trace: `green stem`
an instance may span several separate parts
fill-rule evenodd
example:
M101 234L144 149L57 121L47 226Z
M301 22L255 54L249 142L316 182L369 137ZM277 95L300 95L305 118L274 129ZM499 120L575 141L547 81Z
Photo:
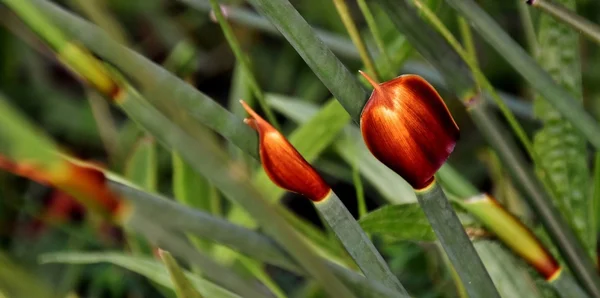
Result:
M121 194L123 198L132 203L137 212L143 214L145 218L153 218L168 230L185 231L204 239L208 239L226 246L251 258L303 275L308 274L290 256L283 248L278 245L270 238L258 232L233 224L226 220L199 210L192 209L177 203L173 200L154 193L149 193L124 184L115 177L109 177L109 185L112 190ZM385 287L378 281L371 281L359 274L330 262L326 262L329 268L342 280L356 291L364 290L366 297L381 297L393 295L391 291Z
M466 290L470 297L500 297L489 275L465 231L461 223L444 193L441 187L434 180L431 185L424 189L416 191L418 201L424 212L444 250L461 279Z
M392 69L393 65L392 60L388 54L379 27L371 10L365 0L357 0L358 5L367 23L369 29L381 56L382 63L385 69L383 77L381 76L379 78L385 80L390 79L396 75ZM380 68L380 72L382 72Z
M368 95L359 82L346 68L343 64L319 38L315 34L312 28L287 0L248 0L252 5L271 21L271 22L285 37L318 77L348 112L352 118L356 121L360 118L360 114L364 105L368 99Z
M577 283L575 279L571 275L570 273L563 270L557 274L560 274L552 280L548 281L552 287L556 289L557 293L563 298L585 298L589 297L582 289Z
M373 75L378 82L381 78L379 73L376 69L372 58L353 20L345 0L333 0L338 13L352 41L358 50L362 61L366 68L369 74Z
M554 83L550 75L543 70L499 25L472 0L447 0L445 1L453 7L466 18L481 35L485 39L499 52L514 69L518 72L558 111L580 131L586 136L588 140L596 149L600 149L600 126L596 120L587 113L568 91ZM600 278L593 278L597 285L591 286L600 297Z
M372 280L376 280L381 282L386 286L397 291L402 295L408 296L407 292L392 272L383 258L379 253L364 231L350 213L335 193L332 190L329 195L322 200L314 204L317 209L347 250L366 277Z
M244 26L260 30L269 34L280 36L280 33L276 27L271 24L268 20L249 10L240 7L232 6L227 6L227 19ZM356 48L352 42L346 38L342 36L325 31L315 29L315 32L324 43L339 55L344 57L356 60L360 59L360 56ZM200 11L209 13L212 9L207 0L178 0Z
M525 38L527 46L528 53L535 53L537 48L537 40L532 18L526 4L521 0L516 0L521 22L522 26L523 26Z
M417 17L413 9L403 1L379 0L398 29L404 33L406 37L420 53L441 71L448 84L460 98L464 98L463 102L476 125L506 166L513 179L522 190L526 193L525 198L546 229L572 271L577 277L590 283L597 281L592 264L586 257L586 253L573 231L567 224L558 211L551 203L550 197L544 187L527 166L527 162L510 135L504 128L494 114L489 111L476 90L473 78L456 51L451 48L447 41L424 22Z
M246 55L242 50L240 45L234 33L232 28L225 18L218 0L210 0L212 11L214 14L237 60L240 64L246 74L246 79L248 84L262 109L263 109L268 120L278 131L280 128L279 124L270 107L266 102L264 93L261 89L253 73Z
M526 2L534 7L539 9L571 27L597 43L600 43L600 26L597 25L558 4L545 0L530 0Z
M363 185L361 178L358 157L351 163L352 169L352 179L356 192L357 201L358 217L359 219L366 215L368 212L366 204L365 195Z
M184 258L200 268L208 280L212 281L240 295L251 297L272 297L272 294L266 294L263 289L258 289L254 284L243 279L229 269L217 263L207 256L201 253L191 246L185 241L171 232L166 230L152 221L147 219L140 214L134 212L127 221L125 225L142 234L151 241L158 247L164 247L168 250Z

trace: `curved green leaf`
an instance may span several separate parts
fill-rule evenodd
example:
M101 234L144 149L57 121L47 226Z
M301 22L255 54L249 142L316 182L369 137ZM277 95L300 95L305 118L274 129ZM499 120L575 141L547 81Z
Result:
M131 256L118 252L105 252L99 253L77 252L59 252L57 253L51 253L42 255L40 259L42 263L57 263L80 264L111 263L135 272L146 277L155 282L169 288L174 289L175 285L170 278L167 269L157 261L147 257ZM210 297L238 298L241 297L208 281L188 272L184 272L186 277L196 289Z

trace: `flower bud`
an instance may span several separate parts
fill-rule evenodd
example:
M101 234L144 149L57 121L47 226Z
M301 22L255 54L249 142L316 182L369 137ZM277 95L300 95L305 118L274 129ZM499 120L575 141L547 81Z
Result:
M244 108L250 115L244 122L254 129L258 131L259 137L259 149L260 157L264 170L273 182L280 187L292 192L298 193L307 197L314 202L322 201L330 193L330 188L326 183L313 168L286 139L286 138L248 106L244 101L240 101Z
M439 94L429 83L419 76L415 75L403 75L392 80L379 84L362 72L360 73L373 85L374 91L362 111L360 123L362 134L367 147L376 158L401 176L415 189L422 189L430 185L434 178L434 174L443 164L452 152L459 137L459 129Z

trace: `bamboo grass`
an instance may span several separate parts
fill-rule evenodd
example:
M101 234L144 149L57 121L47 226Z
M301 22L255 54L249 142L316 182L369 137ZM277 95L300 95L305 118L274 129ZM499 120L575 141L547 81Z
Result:
M155 136L164 143L172 146L179 151L186 160L191 163L197 171L205 175L231 199L236 200L260 221L265 229L273 234L288 251L298 259L307 262L301 264L324 286L326 291L350 297L355 297L321 262L296 235L292 229L276 211L273 207L262 201L256 190L248 187L242 189L236 181L232 180L224 157L214 144L209 150L204 137L204 145L199 145L200 134L194 139L170 123L163 115L141 100L132 88L128 87L116 93L115 101L134 119L142 123L145 128L153 132ZM103 91L109 96L113 96L112 89ZM42 23L49 24L41 14ZM35 7L29 7L29 11L36 11ZM202 150L207 150L204 155L200 154ZM93 62L90 56L83 56ZM58 42L68 42L64 38ZM98 74L91 72L90 77ZM40 33L45 37L43 29ZM98 61L94 63L101 66Z
M207 279L228 289L238 294L243 296L260 298L261 297L272 297L272 294L266 292L262 289L258 288L255 284L243 279L228 268L222 266L208 256L198 251L180 237L158 225L150 219L146 218L140 214L133 212L124 224L126 227L130 227L144 235L150 241L159 247L163 247L171 251L175 254L187 260L201 269Z
M418 18L414 9L402 1L378 0L397 27L423 56L439 69L449 86L459 98L469 99L466 106L471 117L492 148L496 151L516 183L526 194L525 198L541 221L572 271L578 278L582 277L589 281L597 279L590 261L585 260L586 253L574 234L555 208L550 202L550 197L540 182L527 166L527 162L510 135L496 117L481 99L481 95L476 91L473 78L467 66L445 40L425 22Z
M477 253L452 207L439 184L434 181L431 185L424 189L416 191L418 201L422 208L443 248L454 267L470 297L500 297L489 275Z
M168 273L164 266L154 259L147 257L133 256L115 252L74 252L56 252L43 254L39 258L40 263L44 264L53 263L78 264L84 264L109 263L129 270L144 276L160 285L172 288L173 286ZM239 298L242 297L207 280L192 274L186 271L186 277L194 284L195 288L204 293L209 297L232 298ZM45 297L43 296L25 296L28 297Z
M39 7L44 8L46 13L53 13L54 19L61 28L81 39L85 43L89 43L102 56L110 61L113 65L120 66L121 70L141 83L146 95L146 99L153 99L153 103L159 105L162 112L165 112L170 120L187 129L183 132L190 137L196 138L203 138L201 131L196 128L205 124L231 141L251 156L258 158L256 142L256 135L236 117L206 96L171 74L132 51L117 44L94 26L89 24L45 1L35 0ZM306 235L311 235L319 232L295 218L286 215L288 220L293 220L294 226ZM188 113L189 117L180 117L182 112ZM165 98L173 98L174 102L162 100ZM129 104L136 106L135 101L130 101ZM190 118L195 119L190 123ZM152 109L149 105L146 109ZM177 103L181 104L178 108Z
M474 2L471 0L445 0L449 4L465 17L480 34L485 39L500 53L513 68L522 75L525 80L543 96L546 100L581 132L596 149L600 149L600 126L583 108L581 104L574 104L577 102L570 93L563 88L554 83L550 75L543 70L508 34L501 29L499 25ZM598 281L595 292L600 296L600 281Z
M228 43L240 65L246 74L246 79L253 94L269 121L275 128L279 130L280 126L276 118L268 105L267 105L264 93L261 89L253 73L246 55L242 51L241 46L234 33L232 28L224 17L223 12L219 4L218 0L209 0L211 4L212 10L225 36Z
M379 253L369 238L338 197L332 190L322 201L314 202L316 208L325 220L364 274L369 279L382 282L387 287L396 291L402 296L409 296L406 290L391 271L383 258Z
M383 67L380 67L380 72L383 73L380 77L380 79L391 79L395 74L392 68L393 64L391 59L387 51L381 32L373 14L366 1L367 0L357 0L357 3L364 17L372 36L379 51L381 58ZM385 69L382 72L381 68Z
M185 275L185 274L173 256L167 251L159 249L159 255L166 267L169 272L172 281L175 286L176 293L178 298L203 298L200 294L194 287Z
M227 19L246 27L254 28L273 35L280 35L279 31L267 20L255 13L247 9L241 7L231 6L227 5ZM358 51L352 42L346 38L342 36L325 31L317 30L315 31L321 39L335 52L342 57L349 58L356 60L361 59ZM186 4L200 11L208 13L212 10L209 0L178 0L178 1Z
M334 55L331 51L314 33L312 28L287 0L249 0L250 3L269 20L277 28L334 96L342 105L354 120L358 122L362 109L367 100L368 95L359 82Z
M354 78L347 78L348 72L336 57L324 45L314 34L309 26L287 0L270 1L260 0L249 0L252 4L268 18L282 33L299 53L311 68L346 109L356 122L360 116L360 111L355 111L365 105L364 91L359 94L352 94L342 93L340 89L351 90L362 90ZM464 248L457 247L446 247L448 253L452 253L451 260L456 261L470 259L476 259L470 263L463 263L453 262L465 282L472 280L480 280L476 285L468 282L465 286L470 293L486 294L494 297L498 295L489 276L486 272L476 253L472 254L468 257L456 257L462 253L457 250ZM424 211L433 214L443 211L447 212L449 210L424 210L428 208L438 208L440 205L428 204L422 204ZM455 216L448 219L457 221L453 225L463 228L451 208L450 210ZM474 249L463 230L462 232L467 240L466 246L470 246L473 253ZM453 244L453 242L442 242L442 244ZM442 233L448 230L435 230ZM461 265L467 270L462 272ZM439 195L438 191L433 193L435 195ZM452 235L443 235L450 238ZM330 76L324 77L328 72ZM436 219L427 217L431 220Z
M555 18L559 21L573 28L578 33L580 33L597 43L600 43L600 26L582 17L557 3L544 0L528 0L526 2L535 8L537 8Z
M572 227L576 232L592 257L594 253L596 231L589 224L590 212L593 208L588 196L590 175L588 167L587 148L585 138L567 121L540 95L536 94L534 98L534 108L535 116L541 120L544 125L534 133L534 149L540 158L536 162L536 167L544 169L549 181L555 189L554 202ZM579 37L569 30L567 26L558 22L547 15L541 15L539 20L538 37L539 48L536 54L536 60L552 77L555 82L569 91L576 97L579 103L583 102L582 85L581 61L579 57ZM561 0L562 3L575 11L576 7L575 0Z
M333 2L345 28L349 35L353 43L357 48L362 61L368 73L370 73L378 81L382 78L379 72L376 68L373 59L366 46L363 39L360 34L358 29L352 18L352 16L348 7L345 0L333 0Z
M255 231L234 224L224 219L213 216L203 211L191 209L165 198L160 195L146 192L124 184L114 177L110 181L110 188L123 195L125 199L129 201L147 218L153 218L160 222L166 229L181 231L186 231L201 238L217 242L255 259L301 274L308 274L287 253L270 238ZM394 293L378 281L370 281L353 271L341 267L331 262L327 262L328 267L341 279L364 297L394 296ZM158 220L163 218L169 220Z

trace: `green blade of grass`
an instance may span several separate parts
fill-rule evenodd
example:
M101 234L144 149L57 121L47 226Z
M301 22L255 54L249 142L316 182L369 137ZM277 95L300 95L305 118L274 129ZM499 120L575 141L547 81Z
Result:
M387 287L396 291L403 296L409 296L406 290L389 268L387 264L368 237L335 193L331 191L326 197L319 201L314 203L316 208L342 243L366 277L372 280L380 281Z
M445 0L464 16L481 35L484 39L488 41L506 60L533 87L566 119L585 136L591 144L600 150L600 126L583 108L581 104L576 104L577 100L566 90L555 83L550 75L543 70L506 32L501 29L499 25L472 0ZM600 296L600 284L595 291Z
M103 252L99 253L81 252L56 252L42 255L39 260L43 263L57 263L82 264L111 263L142 275L155 282L169 288L174 289L174 285L165 267L157 261L147 257L136 256L132 256L117 252ZM185 275L199 292L205 293L209 297L237 298L241 297L211 282L196 276L189 272L184 272Z
M542 222L571 269L578 276L588 280L596 280L591 263L585 259L586 253L569 226L550 202L550 197L540 182L527 166L527 162L510 135L496 117L480 99L480 95L475 87L473 78L466 65L439 33L432 29L430 25L419 18L413 8L403 1L397 1L380 0L378 1L390 16L396 26L425 58L431 62L442 74L449 86L459 98L472 99L467 106L473 120L486 139L496 151L516 183L527 195L524 197Z
M143 188L151 191L155 191L157 187L158 165L157 159L156 144L154 140L150 137L145 136L140 139L134 147L126 163L124 175L127 179L135 184L142 186Z
M169 273L171 280L174 284L176 293L178 298L203 298L200 294L194 287L190 281L189 281L184 272L179 266L177 262L169 252L159 249L158 253L160 257L165 265Z
M255 231L231 223L224 219L213 216L205 212L188 208L160 195L143 191L129 184L113 174L106 173L110 180L111 189L121 194L124 198L133 203L134 207L147 218L153 218L163 226L171 230L186 231L201 238L217 242L257 260L283 268L299 274L308 274L287 253L270 238ZM395 296L393 292L378 282L368 280L354 271L342 267L330 261L327 265L346 284L363 297L370 297Z
M225 36L228 43L241 67L242 67L246 75L246 80L254 95L258 103L265 113L266 116L269 121L276 129L280 129L279 124L270 108L266 103L264 92L261 89L251 69L248 59L241 49L241 46L236 38L232 28L226 20L218 0L210 0L212 11L216 18Z
M539 9L560 21L561 22L572 27L577 33L581 33L597 43L600 43L600 26L597 25L573 12L567 8L557 3L544 0L528 0L527 3L534 7Z
M537 95L534 99L534 113L543 123L543 127L536 131L534 139L534 150L539 154L541 166L545 169L549 179L556 189L556 194L553 198L556 205L576 232L591 255L594 255L596 232L591 229L586 218L591 208L591 200L587 199L589 173L587 158L587 150L585 140L569 122L541 96ZM552 77L555 82L559 84L577 98L578 102L582 102L582 79L579 55L579 47L578 36L568 30L566 26L557 22L547 15L541 15L539 20L537 61ZM570 8L575 10L575 0L560 0Z
M342 21L352 41L358 50L362 61L368 73L369 73L378 81L380 80L380 76L379 72L375 67L373 60L365 44L363 39L360 34L356 25L353 20L348 7L346 4L345 0L332 0Z
M101 56L109 61L114 65L122 67L126 74L140 83L145 95L165 113L169 119L184 129L183 133L190 137L197 139L205 138L198 127L204 124L218 132L251 156L258 158L256 142L256 135L236 117L215 102L186 83L143 57L117 43L96 27L68 13L48 2L39 0L35 0L39 7L47 13L52 14L53 18L61 28L74 35L87 45L91 46ZM307 231L314 235L319 234L316 230L294 219L295 226L302 225L302 231ZM140 109L140 103L134 100L126 104L132 109ZM149 105L141 109L153 109ZM164 101L165 97L175 101Z
M500 297L491 278L471 242L457 216L440 186L434 181L432 185L423 190L416 191L418 201L422 208L436 235L463 284L467 293L472 297Z
M268 21L250 10L235 6L225 6L227 10L227 19L246 27L254 28L273 35L280 35L279 31ZM344 57L359 60L360 56L356 48L350 40L341 36L329 32L316 30L319 37L333 50L338 54ZM208 14L212 9L209 0L178 0L194 8Z
M502 297L543 297L535 286L535 282L521 263L516 259L499 243L486 240L482 240L474 243L476 249L496 285Z
M197 250L182 237L177 232L169 231L156 223L153 219L147 218L141 214L135 211L123 221L124 226L135 230L146 237L152 244L158 247L163 247L171 251L178 256L189 261L191 264L196 265L207 279L224 287L240 295L251 297L272 297L272 294L265 291L263 287L258 287L258 282L253 279L243 278L231 269L218 263L207 255Z
M312 28L287 0L250 0L249 2L266 17L271 21L271 22L282 34L295 49L317 76L331 92L333 95L342 105L354 120L358 121L363 107L367 99L367 94L358 81L335 56L331 51L314 33Z

